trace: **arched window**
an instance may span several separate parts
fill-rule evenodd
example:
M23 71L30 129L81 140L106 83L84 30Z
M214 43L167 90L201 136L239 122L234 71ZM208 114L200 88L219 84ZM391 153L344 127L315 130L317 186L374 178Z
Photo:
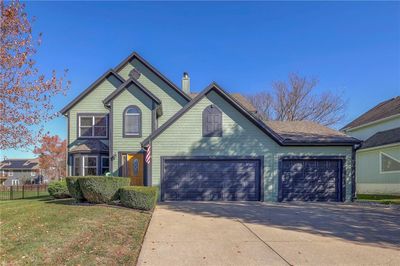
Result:
M123 126L124 124L123 132L123 136L126 137L141 137L141 126L142 122L141 115L141 111L139 107L135 106L128 106L125 110L123 116Z
M210 105L203 110L202 118L203 128L203 137L222 137L222 112L214 105Z

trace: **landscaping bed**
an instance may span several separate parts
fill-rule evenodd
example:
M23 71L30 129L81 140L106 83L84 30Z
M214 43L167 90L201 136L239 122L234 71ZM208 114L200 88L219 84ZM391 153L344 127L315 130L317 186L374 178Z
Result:
M114 265L124 264L135 265L148 224L151 218L151 212L124 208L116 208L104 205L89 205L76 204L76 199L64 199L54 200L48 196L37 199L0 202L0 227L1 231L0 250L0 260L3 264L20 265L24 264L33 265Z

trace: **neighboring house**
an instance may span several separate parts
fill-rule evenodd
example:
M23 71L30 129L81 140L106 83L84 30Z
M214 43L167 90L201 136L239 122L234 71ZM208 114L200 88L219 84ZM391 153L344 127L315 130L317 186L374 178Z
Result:
M0 162L0 181L1 185L7 186L29 184L39 184L46 183L49 181L44 177L42 176L39 167L39 163L38 159L6 159Z
M342 131L349 135L364 141L356 153L356 167L357 193L364 194L400 194L400 96L396 97L380 103L344 127Z
M61 111L68 119L68 173L75 176L100 175L110 172L115 176L130 177L133 185L159 186L161 200L308 200L335 201L352 200L354 184L352 153L354 145L360 142L346 135L311 122L273 122L265 123L255 118L255 108L240 94L229 94L214 82L198 94L191 93L189 76L184 72L181 90L135 52L113 69L109 70L65 107Z

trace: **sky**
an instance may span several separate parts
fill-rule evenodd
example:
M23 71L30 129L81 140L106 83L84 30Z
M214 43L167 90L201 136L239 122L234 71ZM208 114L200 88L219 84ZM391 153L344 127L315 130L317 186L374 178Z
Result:
M249 94L271 89L271 85L274 81L286 79L290 72L319 79L318 91L330 91L343 94L347 102L346 116L339 128L382 101L400 95L400 3L391 2L174 2L26 2L27 15L36 17L33 28L35 34L40 32L44 35L36 57L40 71L50 73L54 69L61 73L65 69L69 69L68 78L71 82L71 87L66 96L53 97L52 101L57 111L66 105L107 70L114 67L135 50L179 87L184 70L190 74L192 91L200 91L214 80L228 91ZM66 138L67 121L64 116L46 123L46 129L51 133ZM28 158L34 155L29 150L1 150L0 158Z

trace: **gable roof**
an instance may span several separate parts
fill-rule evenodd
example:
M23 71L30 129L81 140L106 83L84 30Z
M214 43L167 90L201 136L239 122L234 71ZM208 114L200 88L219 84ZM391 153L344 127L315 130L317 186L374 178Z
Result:
M350 142L359 143L359 140L351 137L343 133L332 129L311 121L265 121L264 123L277 133L284 139L284 143L311 142L322 142L324 143L329 142L333 142L338 144L342 142L346 143Z
M152 140L156 138L179 118L188 111L195 105L204 97L211 91L214 91L224 98L228 102L240 112L248 119L259 128L278 143L281 143L282 139L264 124L255 117L249 113L250 112L246 109L239 103L230 95L223 90L216 82L213 82L200 93L190 102L179 111L160 127L156 130L141 143L143 147L148 144L150 140Z
M360 149L363 149L375 147L396 143L400 143L400 127L396 128L384 131L378 132L363 142L363 143Z
M238 93L231 93L230 95L238 102L249 111L255 113L253 112L257 112L257 110L250 101L247 100L242 94ZM194 98L199 94L197 93L190 93L189 95L193 98Z
M33 159L7 159L0 162L0 169L5 170L29 170L38 169L39 167L39 162L37 158Z
M119 64L114 68L116 72L119 72L126 64L134 59L136 59L148 68L157 76L171 87L180 95L186 100L189 102L192 98L184 92L176 85L166 77L153 66L143 58L136 52L134 52L126 58Z
M103 103L106 105L123 91L131 85L133 84L135 85L141 90L150 98L159 105L161 105L161 100L158 98L141 84L140 82L134 79L130 78L127 81L122 84L121 85L117 90L115 90L108 96L103 100Z
M61 110L60 109L60 113L65 115L69 110L79 102L92 91L102 82L110 76L112 75L116 78L123 83L126 81L117 73L113 70L111 69L107 71L94 82L86 89L81 93L73 100Z
M190 102L144 140L141 142L142 146L146 146L150 141L156 138L184 114L189 110L211 91L215 91L217 93L255 125L280 145L296 146L311 145L323 146L332 145L353 145L360 142L359 140L349 137L344 134L319 125L314 123L312 123L315 128L313 132L315 133L323 128L326 133L332 135L329 137L324 137L315 135L311 138L312 134L305 135L302 138L298 137L302 134L298 128L297 139L284 133L283 122L278 128L278 123L272 123L275 130L254 116L236 100L231 95L226 92L217 84L213 82L199 94ZM307 123L302 122L296 123L303 128L307 128ZM310 126L309 122L308 126Z
M400 96L398 96L380 103L357 118L342 128L341 130L345 130L361 126L367 124L396 115L400 115Z

